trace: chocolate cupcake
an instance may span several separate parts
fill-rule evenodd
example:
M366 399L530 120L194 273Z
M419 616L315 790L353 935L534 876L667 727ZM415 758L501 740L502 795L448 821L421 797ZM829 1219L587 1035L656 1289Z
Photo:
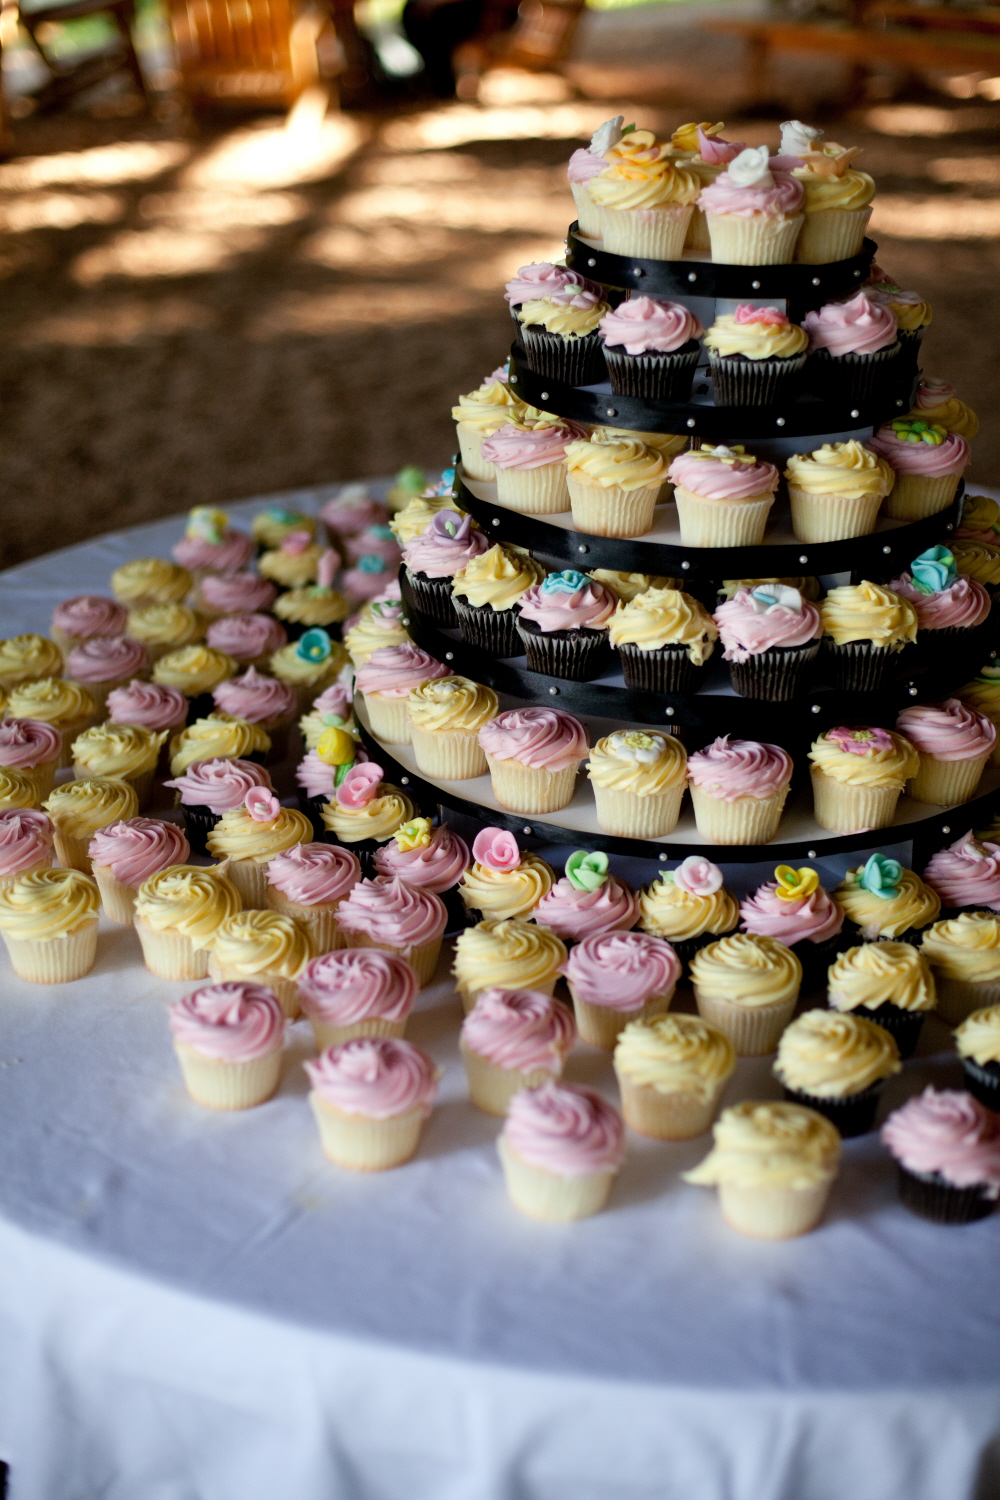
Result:
M810 352L806 374L814 390L828 399L856 403L871 400L886 382L892 378L900 348L895 317L889 309L871 301L860 292L848 301L829 303L804 315L802 326L810 338Z
M549 575L522 594L516 628L524 647L529 670L578 681L586 681L601 676L611 665L612 655L608 641L608 624L615 611L616 601L610 591L578 571L568 570Z
M872 1128L884 1080L901 1071L897 1042L882 1026L856 1015L812 1008L790 1024L779 1041L774 1071L783 1084L786 1098L817 1111L836 1126L843 1138L866 1135Z
M895 1039L901 1059L913 1055L926 1014L936 1007L937 997L934 980L926 960L916 947L904 943L885 941L856 946L841 954L828 971L828 1001L831 1009L843 1012L852 1011L885 1028Z
M808 336L801 327L790 322L786 314L774 308L758 308L748 304L739 304L733 314L719 315L705 335L716 406L768 406L786 398L796 377L805 366L808 348Z
M177 804L183 817L186 834L193 853L204 855L207 851L206 840L225 812L242 804L247 793L254 787L272 788L270 775L263 767L243 759L215 758L194 763L175 779L164 782L164 786L174 789L178 793Z
M516 624L521 596L545 575L543 568L532 559L496 544L474 558L454 576L452 600L463 639L494 656L504 658L520 655L521 646Z
M605 377L605 363L598 326L610 307L599 294L574 284L529 301L521 306L518 316L520 336L528 366L534 373L571 385L582 386L600 382Z
M489 549L489 543L482 531L474 527L471 517L449 509L442 509L434 513L425 529L406 543L403 554L408 578L417 608L436 624L448 628L458 624L452 600L452 585L456 574Z
M795 696L808 666L819 654L821 630L819 611L794 588L773 584L740 591L733 599L720 605L713 616L723 648L723 657L729 664L732 687L739 695L775 702L788 701Z
M620 603L609 625L609 640L618 653L627 687L646 691L671 693L695 691L703 675L719 634L715 623L699 602L688 594L672 589L650 589L625 604Z
M929 1087L891 1114L880 1132L882 1140L898 1164L900 1200L912 1211L935 1222L961 1224L987 1217L995 1209L1000 1192L1000 1118L967 1093Z
M864 580L856 585L844 585L831 589L821 604L823 666L832 686L846 692L879 692L887 685L896 670L899 653L917 640L917 616L913 605L886 587Z
M954 1043L962 1063L967 1091L994 1112L1000 1114L1000 1003L972 1012L954 1031Z
M685 402L689 400L700 351L698 340L704 330L697 318L682 304L645 297L636 297L607 312L600 322L600 332L604 347L604 358L612 389L615 393L648 399Z

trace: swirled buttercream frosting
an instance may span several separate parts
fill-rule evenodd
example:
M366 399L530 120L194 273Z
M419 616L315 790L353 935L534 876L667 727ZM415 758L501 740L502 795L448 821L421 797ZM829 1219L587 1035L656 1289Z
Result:
M298 983L301 1004L307 1015L329 1025L348 1026L374 1019L395 1022L405 1021L419 990L419 981L411 965L398 954L370 948L337 950L312 959L301 973Z
M502 1134L503 1142L518 1158L532 1166L557 1176L574 1177L617 1170L625 1155L624 1125L618 1113L596 1090L550 1081L535 1089L521 1089L511 1101Z
M262 985L238 981L227 981L203 987L175 1001L169 1008L169 1022L175 1041L206 1057L230 1063L250 1062L266 1056L282 1046L285 1021L280 1005L271 990Z
M628 1023L619 1036L614 1053L614 1065L617 1074L633 1086L650 1088L661 1094L692 1094L708 1102L735 1069L737 1054L729 1038L699 1017L682 1014L668 1014Z
M800 1093L825 1099L843 1099L862 1092L901 1070L896 1041L884 1028L854 1013L812 1008L787 1026L779 1042L774 1071L786 1087Z
M831 1007L838 1011L874 1010L887 1001L907 1011L929 1011L937 1005L936 987L925 955L911 944L892 941L862 944L839 955L828 971L828 999Z
M429 1114L437 1089L439 1070L431 1058L422 1049L404 1040L385 1037L361 1037L327 1049L315 1061L304 1063L314 1092L320 1102L344 1114L385 1120L418 1109Z
M91 839L88 852L93 865L107 868L120 884L135 891L147 879L168 866L185 864L190 854L188 841L181 830L173 824L157 819L137 817L111 824L97 831Z
M724 1110L714 1127L714 1145L708 1156L694 1169L683 1174L684 1181L705 1186L729 1185L741 1188L769 1188L808 1189L833 1180L839 1166L841 1143L837 1128L816 1111L790 1103L749 1101Z
M484 1057L497 1067L529 1073L537 1069L546 1069L555 1075L561 1072L564 1056L572 1046L577 1031L570 1010L550 996L531 991L494 988L480 994L472 1011L466 1017L461 1030L461 1045Z
M651 1000L670 995L680 977L681 964L669 942L644 932L613 931L586 936L574 946L562 969L574 995L584 1002L625 1013L641 1009Z

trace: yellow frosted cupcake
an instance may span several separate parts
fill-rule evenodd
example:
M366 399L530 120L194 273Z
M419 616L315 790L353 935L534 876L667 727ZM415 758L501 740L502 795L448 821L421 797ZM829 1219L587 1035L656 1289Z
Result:
M627 603L648 589L680 589L681 580L665 576L601 569L591 570L588 576L608 589L619 602Z
M72 745L78 735L98 721L98 706L92 694L80 685L62 678L52 677L24 682L10 691L6 712L8 718L40 721L50 725L62 735L62 745L58 766L62 769L72 766Z
M594 287L568 286L557 291L528 298L514 312L527 365L536 375L575 385L588 385L605 377L604 356L598 329L603 319L611 310ZM502 466L504 460L503 450L495 452L491 440L482 447L482 457ZM503 484L502 467L497 467L498 486Z
M301 512L278 505L271 505L260 512L254 517L251 527L252 538L260 551L280 547L285 538L295 532L304 532L312 539L318 527L316 519Z
M564 944L548 930L522 919L510 918L501 920L488 919L462 932L456 940L453 972L466 1012L471 1010L479 994L489 989L529 990L551 995L568 953Z
M36 634L24 634L0 641L0 688L9 691L21 684L59 676L63 669L63 657L59 648L52 640Z
M132 561L119 567L111 574L111 586L116 600L131 611L145 608L152 605L182 602L192 589L191 574L183 567L159 558L147 558Z
M435 514L442 509L454 511L464 520L465 514L449 494L425 494L413 498L389 520L388 525L401 548L421 534L431 522ZM472 529L478 529L478 523L472 520Z
M708 352L716 404L728 406L771 406L791 395L795 377L805 367L809 338L800 326L791 322L785 313L773 308L757 308L748 304L740 304L733 313L719 314L703 338Z
M494 480L496 476L495 466L481 455L481 442L494 434L509 421L522 419L527 408L506 382L491 381L474 391L461 397L451 413L455 421L462 463L467 475L473 479Z
M259 574L286 589L302 588L316 580L320 561L327 548L319 542L309 539L307 533L290 533L279 548L263 552L257 565Z
M154 776L161 747L168 737L168 730L156 733L138 726L121 725L110 722L86 731L73 742L74 777L79 780L101 777L121 780L132 786L136 793L140 812L146 807L152 793Z
M761 1056L773 1052L795 1009L802 978L802 966L796 955L777 939L737 933L703 947L691 960L691 979L699 1014L730 1038L739 1056Z
M167 653L158 660L153 672L153 681L162 686L178 689L191 701L211 693L213 689L236 674L238 667L233 658L204 644L195 644Z
M675 870L667 872L641 892L639 929L669 942L683 963L689 961L698 950L713 939L733 932L739 924L739 906L732 894L724 889L722 872L717 865L699 856L689 856Z
M812 1008L792 1022L781 1037L774 1069L790 1100L814 1109L832 1122L844 1138L862 1135L871 1131L883 1083L901 1069L897 1044L886 1028L855 1014Z
M650 1019L631 1021L620 1034L614 1053L614 1066L621 1093L623 1116L628 1127L644 1135L663 1140L685 1140L702 1134L710 1127L725 1086L736 1067L736 1054L729 1037L699 1017L671 1013Z
M832 893L833 899L864 941L893 940L918 942L920 930L937 920L941 909L941 900L937 893L912 871L880 853L875 853L861 866L848 870L839 886Z
M657 693L694 692L701 681L718 637L718 630L712 617L695 598L677 589L651 587L618 606L609 624L609 640L619 656L626 685L637 690Z
M995 1113L1000 1113L1000 1008L1000 1004L972 1012L956 1030L953 1038L957 1053L962 1060L966 1087L970 1093Z
M892 488L895 476L889 462L855 440L826 443L813 452L790 455L784 471L791 508L794 535L800 542L819 543L865 535L874 530L882 501Z
M661 456L669 464L670 459L687 448L689 440L687 434L676 434L629 429L625 428L595 426L590 435L592 441L599 443L612 443L624 441L632 441L642 444ZM650 585L666 585L669 580L650 578ZM669 496L669 486L661 493L661 500L666 500ZM554 417L549 420L560 420Z
M208 978L209 951L220 923L241 910L241 899L235 887L225 878L224 867L212 868L178 865L159 871L139 887L136 901L134 922L142 947L146 968L157 977L174 980L195 980Z
M267 865L270 859L297 844L309 843L312 838L312 825L304 814L296 810L283 808L275 794L265 787L254 787L246 794L243 803L225 812L206 838L206 845L209 853L221 861L228 861L226 875L241 896L244 908L267 908Z
M803 157L803 165L792 174L801 181L805 194L802 208L805 218L795 246L794 260L810 264L822 264L851 258L861 251L875 193L875 182L870 175L853 167L851 163L859 148L844 149L830 142L827 146L811 150Z
M270 673L295 691L299 713L305 713L316 698L336 681L348 660L347 652L341 643L332 641L326 630L316 627L308 630L297 640L283 647L270 658Z
M955 388L942 379L927 376L923 376L918 383L914 408L907 414L910 419L921 419L942 427L971 441L978 435L980 423L977 416L958 396ZM979 496L966 498L966 508L970 499L984 500ZM991 500L986 503L994 508L995 513L996 502ZM963 508L963 529L966 524L966 514Z
M961 702L989 718L996 728L1000 729L1000 666L988 664L981 669L976 677L954 692L954 696ZM989 763L993 766L1000 764L1000 743L992 752Z
M133 787L126 781L105 777L92 777L87 779L70 781L56 787L43 806L53 824L56 855L62 865L90 874L89 843L94 834L111 823L132 818L138 814L138 797Z
M96 884L90 877L74 869L45 869L22 875L0 890L0 927L13 968L20 977L33 983L54 984L83 978L95 963L100 899Z
M916 773L919 763L918 753L902 735L879 728L856 728L840 727L829 730L814 742L809 752L815 820L822 827L841 834L888 827L892 824L898 800L907 780Z
M526 918L555 885L556 875L549 865L532 852L521 850L512 833L490 826L481 830L473 844L474 862L465 872L458 887L458 892L467 911L476 915L477 920L488 919Z
M680 260L701 185L697 174L667 159L669 148L657 142L651 131L632 131L620 144L627 147L626 155L615 157L616 147L608 155L608 166L588 183L590 195L599 212L605 251L616 254L668 261Z
M127 635L145 647L150 662L154 664L167 654L202 641L205 634L205 623L194 609L180 603L162 603L131 611L128 616Z
M980 541L966 540L958 540L950 543L950 548L960 575L970 578L982 584L994 593L1000 586L1000 546Z
M832 679L832 685L846 692L878 692L885 686L896 655L917 639L917 616L912 603L884 587L863 579L858 585L842 585L829 590L819 607L823 629L823 659Z
M344 634L344 645L355 668L364 664L375 651L383 647L405 644L410 638L406 627L402 622L405 611L400 600L373 601L359 611L355 624Z
M171 776L175 778L180 777L193 763L215 759L252 759L262 763L271 746L270 737L263 729L244 720L217 710L192 724L172 737L169 743Z
M237 911L220 923L213 936L208 963L209 975L216 982L245 981L263 985L272 991L286 1016L294 1020L300 1013L297 979L315 953L307 929L293 917L269 910Z
M291 628L292 632L304 633L306 630L319 627L329 631L331 626L341 624L351 612L351 607L346 596L327 583L321 581L288 590L279 596L272 607L272 613ZM320 567L322 573L323 562L321 558Z
M516 629L517 605L522 596L545 577L545 568L528 557L497 544L470 560L452 579L452 603L464 639L495 656L508 657L522 654L523 647Z
M374 850L375 845L387 842L401 826L416 817L416 810L410 800L399 788L383 782L383 769L371 762L353 764L336 787L333 799L323 806L321 814L324 826L341 843L349 845L358 852Z
M727 1222L742 1234L765 1239L785 1239L808 1232L819 1222L840 1161L840 1137L835 1127L816 1111L791 1103L749 1101L724 1110L714 1128L714 1148L696 1168L683 1174L685 1182L718 1187L720 1207Z
M686 783L687 754L679 739L671 736L637 731L618 731L597 742L590 752L588 775L593 788L598 824L603 831L622 837L659 838L673 831L678 821Z
M828 1003L834 1010L856 1012L882 1026L893 1035L903 1059L912 1055L926 1014L935 1008L937 1001L936 985L926 958L919 949L908 943L882 941L854 947L839 955L828 971Z
M28 774L13 768L0 766L0 812L21 809L39 809L41 802L38 785L34 778Z
M494 691L460 675L425 683L410 693L407 703L411 742L418 770L427 775L452 780L467 779L486 774L488 768L485 754L479 744L478 735L483 726L498 714L499 701Z
M944 1020L953 1025L963 1022L973 1011L1000 1003L1000 916L988 911L961 912L957 917L936 922L924 932L919 950L930 965L936 981L939 1012Z
M644 442L630 438L617 440L579 439L566 445L567 477L574 527L591 535L626 538L642 536L653 528L655 507L664 495L668 467L664 456Z

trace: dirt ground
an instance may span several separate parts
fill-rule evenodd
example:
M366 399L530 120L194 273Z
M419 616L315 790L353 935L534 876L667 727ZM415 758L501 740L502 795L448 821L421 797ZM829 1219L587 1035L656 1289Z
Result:
M416 107L384 119L300 113L287 126L274 116L184 127L65 116L18 125L16 155L0 165L0 430L0 564L7 565L105 530L187 508L310 483L382 474L409 462L440 468L452 450L451 404L505 357L511 333L501 285L520 263L556 255L573 212L563 164L605 116L617 112L666 131L717 101L708 85L695 106L675 80L658 96L648 65L628 95L609 98L599 84L626 86L628 58L580 62L576 75L592 97L544 79L527 100L516 79L481 103ZM996 345L1000 215L1000 105L941 97L930 102L885 104L824 122L829 137L865 147L861 162L879 181L874 232L881 265L935 304L923 367L952 381L984 419L971 477L1000 483ZM729 138L776 142L781 106L769 118L726 118Z

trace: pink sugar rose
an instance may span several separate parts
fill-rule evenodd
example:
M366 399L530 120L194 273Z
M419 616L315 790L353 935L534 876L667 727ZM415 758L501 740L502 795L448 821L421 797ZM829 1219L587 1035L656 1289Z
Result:
M508 831L496 828L484 828L477 836L473 845L473 856L476 861L500 872L508 872L518 868L521 857L520 849L514 836Z
M251 818L256 822L267 823L275 821L281 813L281 805L277 796L266 787L254 787L245 795L244 804Z
M356 762L349 770L336 791L336 800L343 807L357 809L365 806L376 797L377 788L384 775L383 767L371 762L361 764Z
M674 883L690 895L706 897L721 889L723 882L722 872L715 864L703 857L697 856L688 856L673 873Z

